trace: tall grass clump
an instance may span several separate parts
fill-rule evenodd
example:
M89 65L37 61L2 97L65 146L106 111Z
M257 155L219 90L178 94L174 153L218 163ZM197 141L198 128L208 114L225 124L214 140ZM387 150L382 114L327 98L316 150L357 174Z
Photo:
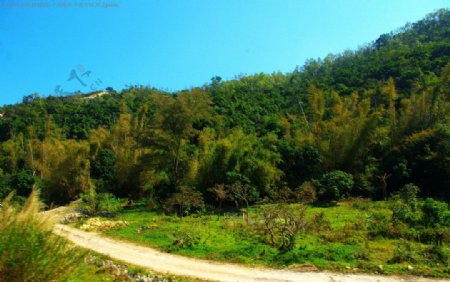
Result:
M11 202L12 195L8 196L2 203L0 207L0 282L32 282L65 281L71 273L76 269L78 264L82 259L83 254L68 246L65 240L57 236L52 233L53 224L48 215L45 215L39 212L42 206L39 200L39 196L37 191L33 191L23 206L19 208L14 206Z

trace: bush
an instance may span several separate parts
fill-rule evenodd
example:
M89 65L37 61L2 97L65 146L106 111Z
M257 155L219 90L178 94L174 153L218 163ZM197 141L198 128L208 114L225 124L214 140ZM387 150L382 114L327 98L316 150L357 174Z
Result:
M305 227L305 207L301 206L297 207L284 204L277 204L279 205L263 206L261 209L260 213L262 217L261 221L254 225L254 230L259 234L264 237L264 241L271 246L276 247L282 251L287 251L292 250L295 244L295 240L298 233L302 231Z
M308 227L311 231L320 233L319 232L327 230L331 230L331 223L326 217L324 211L317 213L313 216L308 225Z
M394 226L394 231L400 231L393 234L396 237L405 237L417 240L421 242L433 243L437 245L441 245L449 238L450 230L450 214L447 203L438 201L428 198L420 205L417 199L417 195L419 191L418 187L412 184L408 184L401 188L398 194L394 195L391 203L392 215L392 222ZM402 226L408 227L406 231L401 229L406 229Z
M195 232L184 231L180 231L178 230L173 233L173 241L171 246L169 246L167 250L171 251L176 249L185 248L191 247L200 243L200 235L196 234L193 233Z
M192 210L200 210L205 207L202 193L193 189L193 188L183 186L179 188L179 192L175 193L170 197L167 200L165 204L165 209L169 212L176 212L180 216L188 215Z
M424 202L422 208L423 216L422 221L425 226L432 227L450 227L450 214L448 208L448 204L444 202L437 201L430 198L427 198Z
M317 194L316 187L310 182L304 182L298 189L297 196L298 200L302 203L307 204L314 203L317 199Z
M420 193L420 188L412 183L411 183L404 185L399 191L399 195L404 203L408 204L409 207L414 211L416 211L418 207L418 202L417 198L419 191Z
M277 189L272 190L272 193L270 197L276 202L286 203L291 202L295 202L296 197L295 193L285 184L287 183L283 183L283 185L282 185Z
M420 215L418 207L419 207L418 202L417 195L421 189L415 185L410 183L402 187L397 194L392 197L391 208L393 213L392 220L395 225L401 223L405 223L411 226L414 226L418 224L420 220Z
M82 201L81 207L85 213L91 216L98 215L103 215L108 216L112 215L117 212L122 208L122 202L117 198L113 195L109 193L96 193L94 189L90 189L89 191L81 195Z
M434 262L442 263L446 265L448 265L449 258L448 255L443 248L444 247L434 245L430 248L425 250L424 255L429 259Z
M388 217L384 214L379 212L376 212L371 214L368 220L367 228L368 234L371 238L382 237L389 237L391 234L391 222Z
M392 213L392 223L395 225L401 224L403 223L408 225L412 227L419 223L420 219L420 213L411 209L409 205L401 201L393 201L391 205Z
M312 182L319 190L319 199L326 201L336 201L348 197L350 194L354 184L353 176L345 172L339 170L335 170L322 175L320 179Z
M77 268L78 264L82 259L83 254L73 249L68 248L65 241L52 233L52 225L47 216L39 213L40 205L37 193L33 191L24 206L20 210L13 208L10 204L10 197L3 201L0 211L0 281L17 282L32 282L63 281Z
M356 198L352 203L352 208L359 209L357 210L364 211L369 211L370 207L371 207L371 203L366 199Z
M398 244L396 249L394 251L393 257L387 262L391 264L398 263L410 262L413 263L416 261L413 256L413 253L412 248L410 243L406 241L402 241L402 242Z

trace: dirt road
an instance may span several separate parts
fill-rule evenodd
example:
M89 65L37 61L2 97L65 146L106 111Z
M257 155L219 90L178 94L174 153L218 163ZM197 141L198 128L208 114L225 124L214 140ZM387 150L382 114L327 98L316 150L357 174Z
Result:
M295 271L255 268L246 267L233 264L218 263L190 258L164 253L153 249L119 241L103 237L97 234L86 232L63 225L57 225L55 228L55 233L68 239L77 245L128 263L147 268L163 273L168 273L185 276L190 276L215 281L239 281L243 282L252 281L294 281L317 282L327 281L346 282L384 282L415 281L420 282L443 281L445 280L408 277L392 277L358 274L352 275L324 272L295 272Z

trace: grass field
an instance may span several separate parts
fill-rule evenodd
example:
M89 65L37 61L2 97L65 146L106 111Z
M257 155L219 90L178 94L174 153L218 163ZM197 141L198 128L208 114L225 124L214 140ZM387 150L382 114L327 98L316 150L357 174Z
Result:
M375 272L387 274L408 274L441 277L450 277L450 272L446 259L450 254L448 244L441 248L444 257L437 258L430 255L431 245L410 241L368 236L373 212L388 216L392 213L385 202L374 202L362 200L340 202L334 206L326 207L308 206L306 212L306 219L314 224L316 214L323 213L323 220L328 223L325 229L318 231L305 230L297 236L294 248L288 251L282 251L265 243L264 238L251 231L252 220L258 213L258 207L251 208L249 213L250 223L246 224L240 214L210 215L193 215L181 218L148 211L144 208L122 211L114 220L128 221L128 225L104 231L107 236L118 238L157 248L164 251L198 258L262 266L300 268L306 264L313 264L320 269L337 270L347 272Z

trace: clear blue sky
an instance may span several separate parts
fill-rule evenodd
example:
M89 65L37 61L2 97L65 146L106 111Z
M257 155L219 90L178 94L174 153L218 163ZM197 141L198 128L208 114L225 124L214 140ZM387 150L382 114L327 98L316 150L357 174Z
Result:
M42 95L54 94L58 85L60 91L76 91L89 92L91 87L100 89L109 86L119 90L130 84L148 85L172 91L208 83L215 74L225 79L232 79L235 75L278 71L287 72L304 63L306 59L323 57L330 53L338 53L348 49L355 49L374 40L380 35L402 27L405 23L417 21L436 9L450 6L448 1L434 0L260 0L83 0L0 0L0 105L19 102L23 96L36 92ZM95 7L73 7L81 2L117 3L118 7L105 8ZM30 7L35 2L45 3L53 7ZM72 7L54 7L56 2L64 2ZM69 81L73 69L85 86L74 77Z

